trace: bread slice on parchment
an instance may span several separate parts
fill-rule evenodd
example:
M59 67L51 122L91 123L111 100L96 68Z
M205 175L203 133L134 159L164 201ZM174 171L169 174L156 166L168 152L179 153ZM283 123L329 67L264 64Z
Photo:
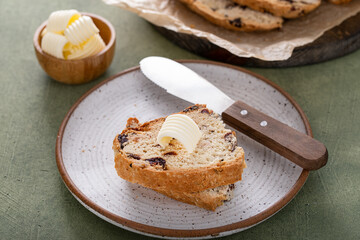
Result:
M276 16L287 18L295 18L300 17L316 9L320 4L322 0L232 0L239 4L261 12L267 12L271 13Z
M241 6L234 2L230 0L179 0L183 3L190 9L204 18L213 23L220 26L230 30L251 32L252 31L263 31L281 28L282 27L283 19L268 13L265 13L253 10L245 6Z
M194 151L190 154L179 141L173 138L167 147L163 148L157 143L157 136L165 118L156 119L140 125L136 118L130 118L126 127L122 132L116 136L113 142L113 148L115 155L115 167L118 175L129 182L136 183L160 192L177 192L182 192L193 193L216 187L232 184L240 180L243 170L246 165L244 159L244 152L242 148L237 146L237 140L234 132L225 128L220 116L208 109L203 105L194 105L180 112L180 114L185 114L194 120L201 131L202 135Z

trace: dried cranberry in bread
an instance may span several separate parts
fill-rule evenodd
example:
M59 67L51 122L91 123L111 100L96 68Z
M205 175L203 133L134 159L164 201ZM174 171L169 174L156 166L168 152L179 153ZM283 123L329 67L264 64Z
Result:
M312 11L317 8L320 4L322 0L232 0L235 2L242 5L247 6L255 10L262 12L267 12L271 13L276 16L287 18L295 18L300 17Z
M197 192L216 187L231 184L241 180L242 172L246 165L244 159L244 152L242 148L237 146L235 133L230 130L226 129L219 115L206 108L206 105L194 105L179 113L185 114L194 120L201 131L202 135L195 149L190 155L179 141L173 139L167 147L163 148L157 143L157 135L165 119L163 118L156 119L140 125L137 119L131 117L128 121L127 127L120 134L116 136L113 142L113 148L115 155L115 167L119 176L128 181L162 192L168 192L172 191L181 192Z
M251 32L249 31L262 31L276 29L282 27L283 19L268 13L265 13L253 10L245 6L241 6L234 2L230 0L179 0L182 2L190 9L204 18L213 23L220 26L230 30Z

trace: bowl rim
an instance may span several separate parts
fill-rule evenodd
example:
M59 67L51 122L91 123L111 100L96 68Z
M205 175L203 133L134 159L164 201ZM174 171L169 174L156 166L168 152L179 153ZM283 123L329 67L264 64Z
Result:
M116 34L115 30L113 26L109 21L102 17L96 14L84 12L80 12L82 16L83 15L89 16L89 17L98 19L99 20L104 23L108 26L111 34L109 42L108 42L103 50L98 53L94 55L79 59L73 60L63 59L57 58L43 51L38 40L39 40L40 35L43 30L46 26L48 21L46 19L36 30L33 39L33 44L36 52L49 58L60 62L73 63L95 58L107 52L114 46L115 42Z

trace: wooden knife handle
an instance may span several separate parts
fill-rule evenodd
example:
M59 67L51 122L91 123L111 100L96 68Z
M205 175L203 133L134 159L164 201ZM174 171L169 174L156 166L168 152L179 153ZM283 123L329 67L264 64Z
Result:
M264 114L259 111L240 101L237 101L222 113L222 117L225 123L235 128L246 135L274 151L288 159L303 168L309 170L315 170L320 168L327 163L328 153L325 145L313 138L292 128L269 116Z

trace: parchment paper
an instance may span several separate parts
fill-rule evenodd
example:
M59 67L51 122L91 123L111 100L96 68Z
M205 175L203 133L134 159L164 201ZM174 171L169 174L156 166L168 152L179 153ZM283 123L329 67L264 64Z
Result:
M220 27L215 26L189 10L177 0L102 0L107 4L117 6L121 8L135 13L153 24L178 32L192 34L196 36L205 38L211 42L227 50L233 54L242 57L252 57L267 61L287 60L290 57L295 47L301 46L310 43L320 36L326 31L341 23L346 19L357 14L360 10L360 0L353 0L350 4L336 5L328 3L324 0L319 8L305 16L300 18L285 21L282 30L276 30L268 32L245 33L226 30Z

